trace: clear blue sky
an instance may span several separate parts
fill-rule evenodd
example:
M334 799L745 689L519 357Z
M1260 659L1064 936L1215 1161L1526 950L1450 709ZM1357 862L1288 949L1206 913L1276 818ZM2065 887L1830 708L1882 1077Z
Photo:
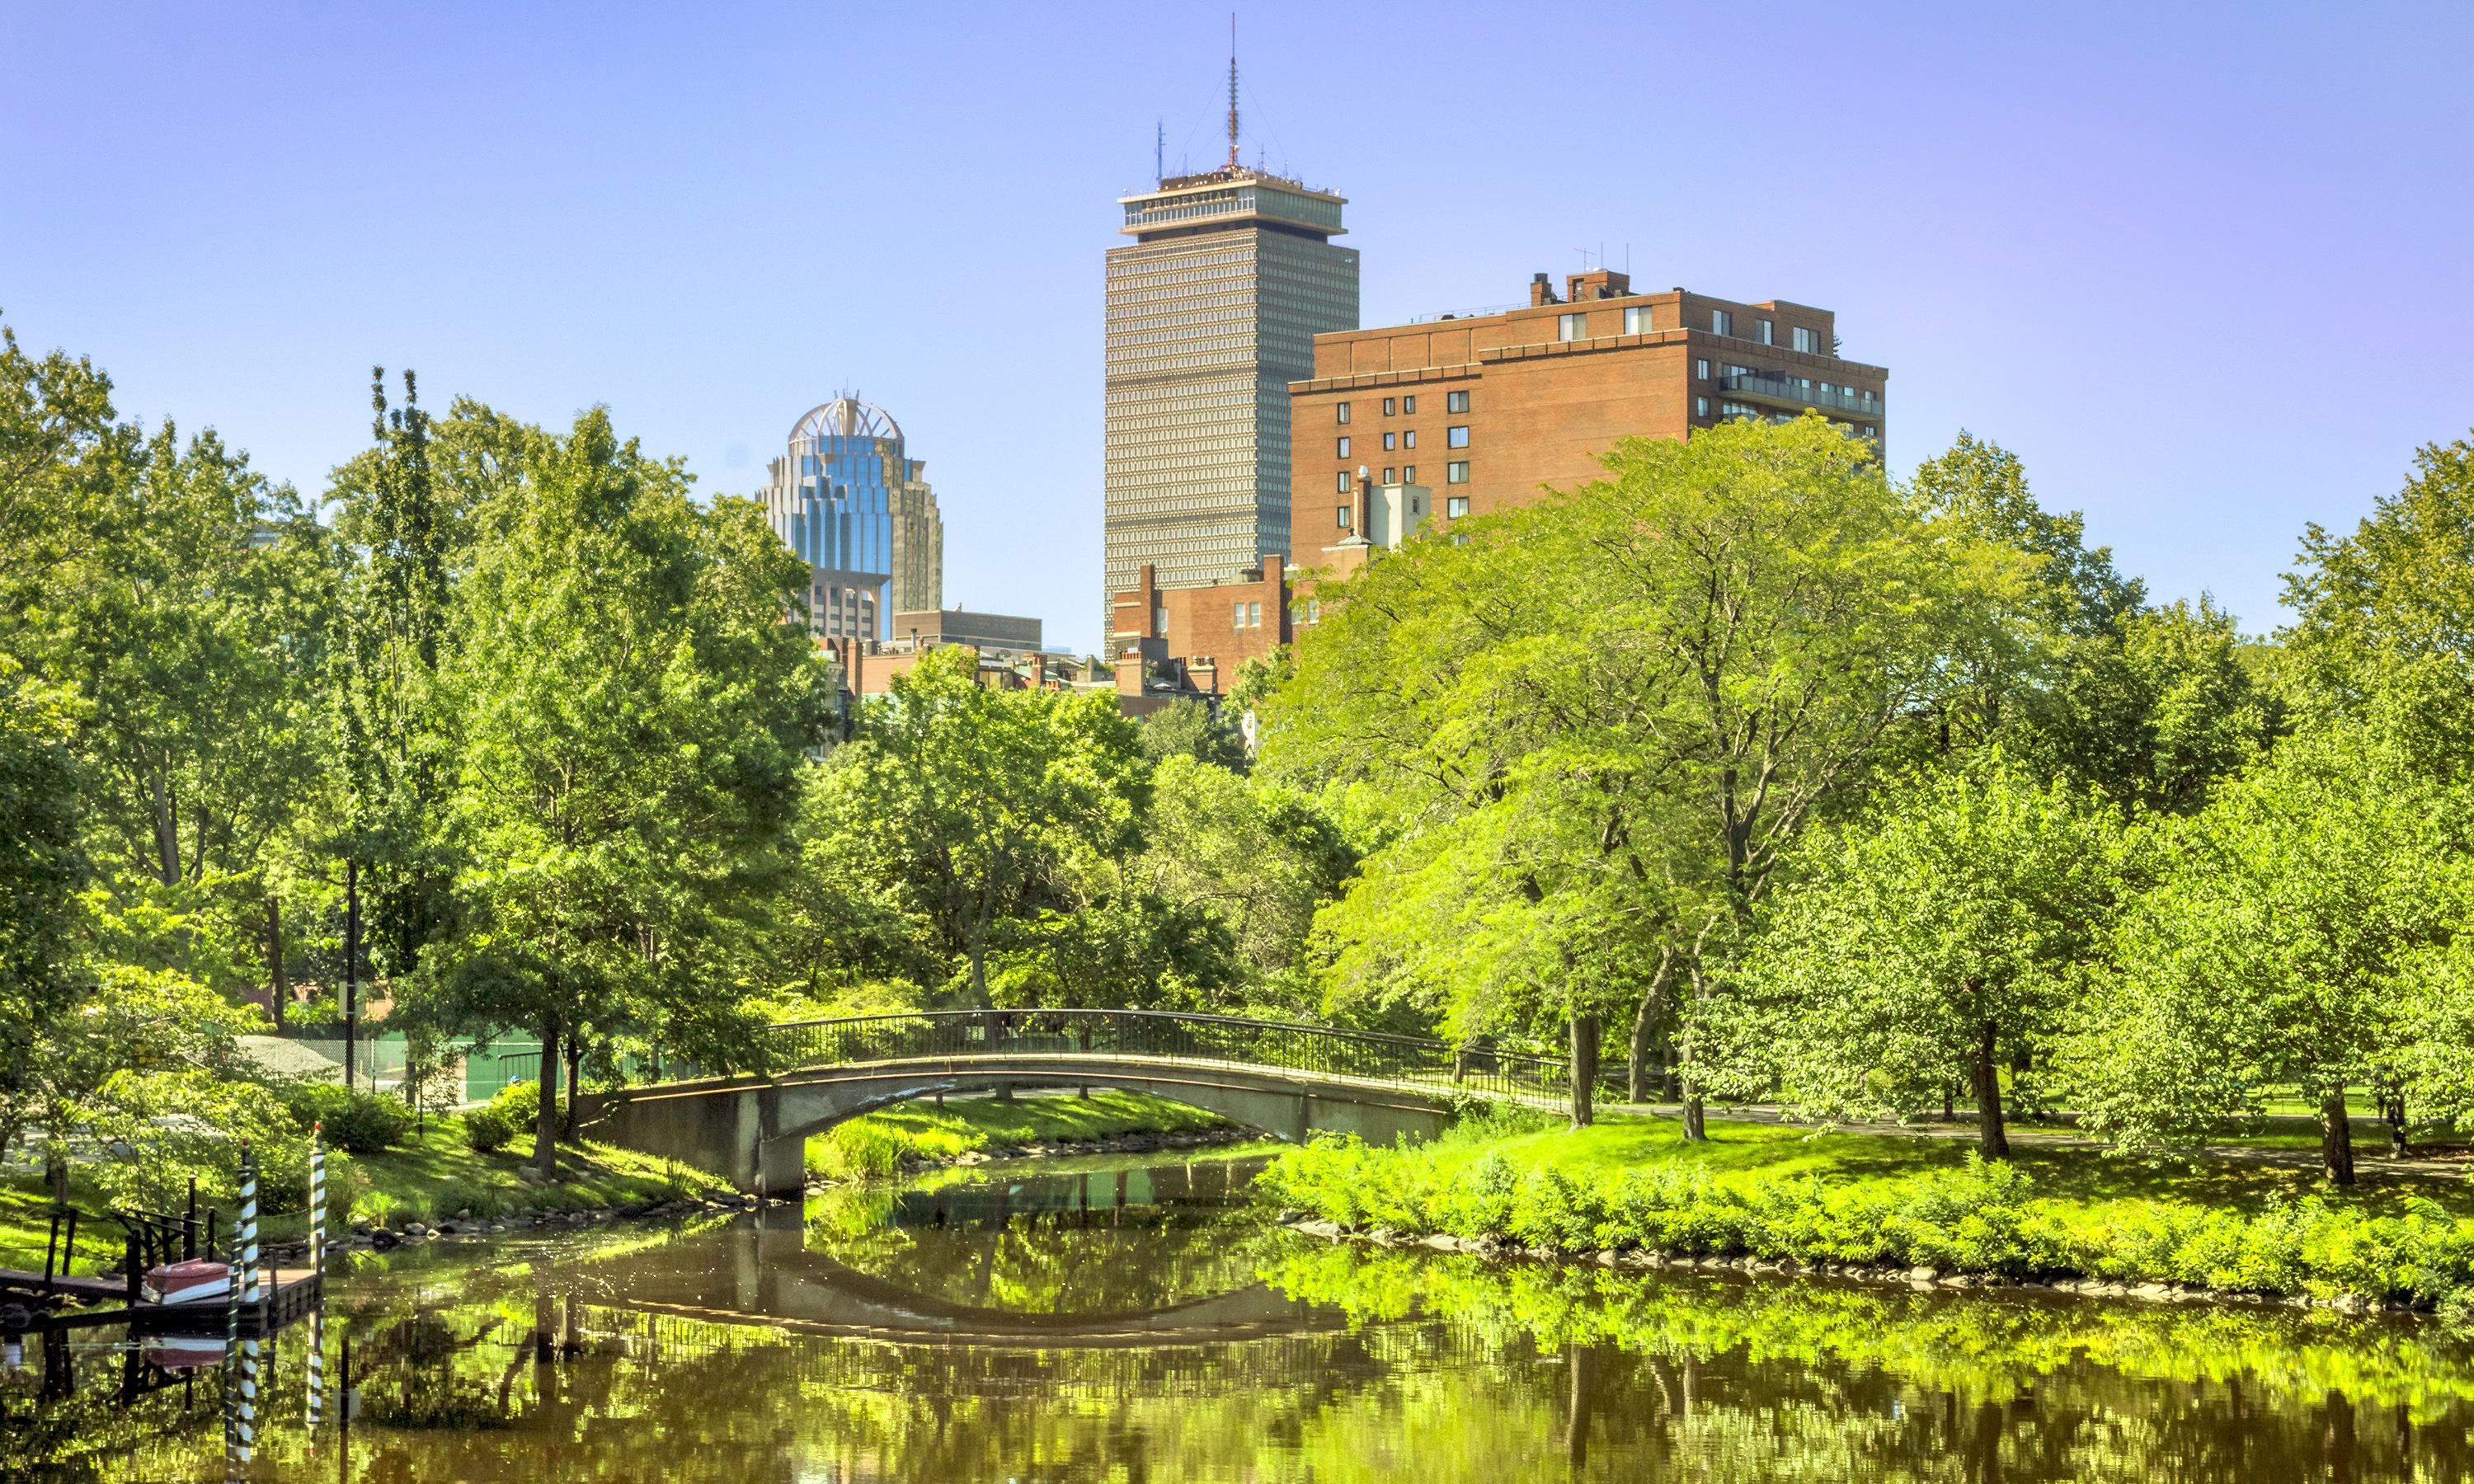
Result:
M549 422L599 401L653 451L685 455L705 491L751 491L798 414L847 386L897 416L946 512L948 604L1043 616L1053 646L1090 647L1099 592L1102 271L1119 195L1144 183L1162 118L1172 165L1215 154L1228 12L1222 6L76 6L0 0L0 309L28 345L89 353L117 378L123 413L210 425L308 492L366 438L368 366L416 367L431 402L460 392ZM2165 597L2213 590L2256 631L2275 626L2277 583L2304 521L2350 522L2403 479L2416 445L2466 436L2474 400L2474 6L1792 4L1486 8L1248 4L1240 14L1249 156L1346 194L1369 323L1517 298L1532 271L1569 272L1599 246L1640 283L1833 308L1849 355L1891 368L1889 442L1900 471L1968 428L2018 449L2047 505L2085 510L2092 534Z

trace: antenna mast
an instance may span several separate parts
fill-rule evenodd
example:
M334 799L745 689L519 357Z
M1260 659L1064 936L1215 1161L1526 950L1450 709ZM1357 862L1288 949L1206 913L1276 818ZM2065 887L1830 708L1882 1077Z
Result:
M1164 180L1165 177L1164 160L1164 117L1155 122L1155 180Z
M1227 168L1233 172L1240 169L1239 136L1238 71L1236 52L1236 14L1231 12L1231 51L1229 76L1229 101L1228 123L1229 151Z

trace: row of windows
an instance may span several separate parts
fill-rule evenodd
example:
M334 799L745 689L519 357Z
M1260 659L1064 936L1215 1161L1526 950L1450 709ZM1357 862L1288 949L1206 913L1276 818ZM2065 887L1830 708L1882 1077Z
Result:
M1381 435L1383 451L1417 448L1417 430L1406 430L1401 432L1386 432ZM1351 457L1352 439L1345 436L1336 440L1337 457L1345 460ZM1459 427L1449 430L1461 437L1453 446L1467 446L1467 427Z
M1800 352L1816 354L1823 353L1818 330L1796 325L1790 331L1792 348ZM1776 345L1775 322L1768 318L1755 318L1751 323L1751 339L1761 345ZM1710 314L1710 328L1714 333L1731 337L1736 334L1733 313L1723 309L1711 309Z
M1261 614L1262 604L1258 601L1232 603L1232 628L1260 628L1262 619Z
M1386 397L1381 402L1382 415L1386 417L1416 415L1418 396L1408 395L1399 398ZM1448 392L1446 395L1446 411L1455 414L1467 414L1470 409L1470 394L1464 390ZM1346 400L1334 403L1336 424L1346 425L1352 421L1352 404Z

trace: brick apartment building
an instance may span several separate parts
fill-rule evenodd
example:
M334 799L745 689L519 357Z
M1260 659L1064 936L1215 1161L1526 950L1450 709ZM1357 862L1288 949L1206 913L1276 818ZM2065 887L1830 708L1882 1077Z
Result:
M1840 359L1832 312L1782 300L1746 303L1684 291L1636 295L1621 273L1598 271L1568 275L1562 299L1542 273L1534 278L1527 306L1426 317L1410 323L1317 335L1314 377L1292 383L1291 565L1322 566L1323 549L1347 536L1353 481L1362 467L1376 487L1423 486L1433 491L1436 526L1525 503L1544 487L1570 488L1601 476L1600 457L1622 436L1681 439L1731 417L1789 418L1811 410L1878 443L1883 436L1885 369Z
M1226 694L1246 659L1267 657L1294 636L1286 565L1278 556L1267 556L1260 565L1217 582L1178 586L1161 586L1153 563L1141 565L1135 588L1113 595L1109 654L1117 659L1117 687L1130 714L1140 714L1178 696L1216 697Z

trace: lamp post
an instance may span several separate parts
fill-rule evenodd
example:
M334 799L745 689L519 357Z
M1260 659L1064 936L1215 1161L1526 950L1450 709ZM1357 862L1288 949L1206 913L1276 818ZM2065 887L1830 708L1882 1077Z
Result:
M346 1090L353 1090L357 1029L357 966L359 954L359 913L356 861L347 858L347 894L348 899L346 954L344 1079Z

